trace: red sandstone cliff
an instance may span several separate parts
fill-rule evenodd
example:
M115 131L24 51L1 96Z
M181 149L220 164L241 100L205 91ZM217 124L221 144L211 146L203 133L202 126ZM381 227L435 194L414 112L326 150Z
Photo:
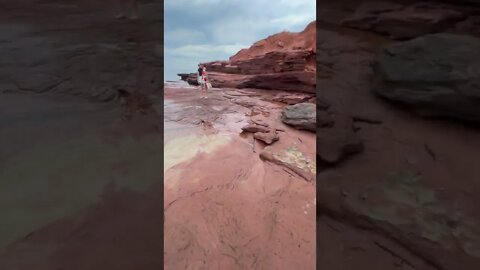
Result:
M282 32L268 37L255 43L249 48L241 50L233 56L227 61L218 61L203 63L206 67L213 87L247 88L270 89L301 92L315 93L316 81L315 75L316 71L316 22L312 21L302 32L297 33L287 32ZM193 73L189 74L179 74L180 78L191 84L196 84L196 75Z
M229 61L246 60L272 52L288 52L294 50L312 50L316 53L316 21L310 22L303 31L298 33L286 32L277 33L255 43L249 48L241 50L231 57Z

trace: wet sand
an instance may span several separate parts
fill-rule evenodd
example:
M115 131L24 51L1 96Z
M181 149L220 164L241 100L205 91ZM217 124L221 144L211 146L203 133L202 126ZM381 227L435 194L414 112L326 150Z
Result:
M214 89L206 100L201 99L197 88L174 85L165 85L165 156L164 205L165 220L164 227L165 269L315 269L315 184L307 181L287 168L263 161L258 157L264 145L258 141L253 145L252 134L241 134L241 127L246 125L253 109L234 104L224 93L241 95L246 92L229 89ZM294 130L280 123L279 114L282 105L263 101L262 107L270 112L264 119L286 130L280 134L280 140L273 147L296 146L314 160L315 134ZM260 101L275 93L260 91L262 96L255 96Z

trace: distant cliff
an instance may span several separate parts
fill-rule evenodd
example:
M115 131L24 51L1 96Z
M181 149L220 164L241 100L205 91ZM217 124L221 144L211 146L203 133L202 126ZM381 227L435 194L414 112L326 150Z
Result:
M215 87L273 89L278 90L315 93L316 81L316 22L312 21L302 32L297 33L287 32L282 32L268 37L255 43L249 48L243 49L238 52L227 61L218 61L203 63L206 67L211 83ZM184 74L178 74L183 80L193 85L197 85L195 73L188 73Z

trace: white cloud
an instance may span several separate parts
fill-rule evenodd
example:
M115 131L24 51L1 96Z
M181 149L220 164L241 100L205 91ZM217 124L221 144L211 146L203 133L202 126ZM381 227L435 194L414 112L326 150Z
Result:
M204 39L206 35L202 31L194 30L196 29L191 29L179 28L181 29L176 29L164 32L165 41L172 42L182 42L196 40L200 40Z
M171 57L165 56L164 61L165 61L164 76L164 80L177 80L180 78L176 75L179 73L194 73L197 67L197 64L201 62L205 62L204 59L198 58L187 58Z
M165 80L179 80L178 73L183 73L196 72L197 64L203 62L208 62L218 60L226 60L244 46L236 45L210 46L212 45L189 45L176 48L165 48L164 71Z
M189 8L202 6L220 4L220 3L226 1L224 0L164 0L164 7L167 8L184 8L188 9Z
M177 74L180 73L196 72L197 64L203 62L207 62L219 60L226 60L241 49L248 46L233 44L221 45L199 44L192 45L188 45L172 48L166 47L164 53L165 56L164 61L164 72L165 80L175 80L179 79Z
M296 25L300 24L305 25L314 20L314 19L311 14L291 14L293 15L289 15L278 18L272 19L270 22L274 24L279 24L284 26L288 28L288 26Z
M248 20L239 16L234 18L230 18L210 24L209 28L212 35L212 41L215 42L232 43L236 43L249 44L257 41L261 38L264 38L262 33L269 32L272 26L266 18L259 18L255 20Z
M166 55L178 57L202 57L210 55L216 55L220 54L229 55L233 55L241 49L249 46L244 45L234 44L221 45L201 44L197 45L186 45L174 48L166 47L164 51ZM223 60L221 59L211 59L214 60Z
M296 8L297 7L312 8L310 9L315 10L316 8L316 0L276 0L279 2L277 2L278 4Z

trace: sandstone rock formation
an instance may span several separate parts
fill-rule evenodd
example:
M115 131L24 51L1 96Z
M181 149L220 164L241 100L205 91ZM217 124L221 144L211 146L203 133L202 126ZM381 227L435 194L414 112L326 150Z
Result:
M432 34L409 41L390 45L382 50L374 66L376 74L382 82L374 88L378 94L391 100L408 104L424 114L439 116L449 116L471 121L480 121L480 79L480 39L475 37L449 34Z
M247 88L268 89L311 93L315 93L316 82L315 78L316 64L316 49L315 20L307 26L304 31L297 33L282 32L271 36L254 44L250 48L241 50L227 61L219 61L203 63L206 67L213 87ZM195 72L188 74L179 74L181 79L193 85L197 84Z
M316 53L316 22L314 21L309 23L303 31L298 33L284 32L278 33L270 36L253 44L250 48L241 50L236 54L230 58L230 61L246 60L272 52L289 52L293 50L312 50Z
M462 1L431 1L421 4L406 0L392 1L382 3L357 0L340 0L335 3L323 3L319 13L317 54L318 64L317 137L317 156L319 173L317 177L318 223L317 229L319 254L316 259L322 267L330 269L480 269L480 258L477 247L480 243L480 230L479 201L472 191L480 188L477 180L480 170L475 164L480 150L480 138L477 124L470 121L478 121L478 51L478 24L474 23L480 7ZM433 116L437 119L421 117L417 113ZM349 255L350 260L341 260Z
M316 129L316 105L312 103L297 103L299 104L292 105L285 107L282 113L282 121L287 124L295 127L298 129L302 129L306 130L315 131Z
M265 133L263 132L258 132L254 133L254 138L263 142L270 145L271 144L279 140L279 137L276 131L270 131Z
M307 181L311 182L315 181L316 167L315 162L311 160L301 151L295 146L283 147L279 149L272 148L272 146L266 146L260 154L260 158L265 161L267 161L275 163L285 167L296 173Z

